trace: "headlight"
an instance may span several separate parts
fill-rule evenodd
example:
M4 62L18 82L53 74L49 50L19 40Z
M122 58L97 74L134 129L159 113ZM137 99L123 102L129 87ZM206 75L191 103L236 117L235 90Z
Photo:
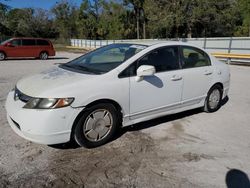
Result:
M26 104L23 108L32 109L53 109L65 107L69 106L74 100L74 98L41 98L31 98Z

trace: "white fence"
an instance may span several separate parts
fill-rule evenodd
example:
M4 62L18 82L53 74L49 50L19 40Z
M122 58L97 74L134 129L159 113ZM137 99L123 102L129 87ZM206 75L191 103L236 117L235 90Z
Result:
M181 39L181 41L190 43L196 45L205 49L211 52L222 53L227 53L246 54L250 54L250 37L232 37L228 38L209 38L185 39Z
M235 53L246 54L250 54L250 37L229 37L225 38L198 38L170 39L166 39L166 41L178 41L187 42L203 48L211 52L222 53ZM141 41L143 40L96 40L76 39L71 39L71 46L75 47L86 48L97 48L110 44L122 42ZM145 41L150 40L160 40L162 41L164 39L148 39Z
M144 41L142 40L138 40L134 39L130 40L94 40L78 39L71 39L70 42L71 42L71 46L75 47L86 48L97 48L111 44L123 42L129 42ZM158 39L148 39L145 41L149 41L156 40Z

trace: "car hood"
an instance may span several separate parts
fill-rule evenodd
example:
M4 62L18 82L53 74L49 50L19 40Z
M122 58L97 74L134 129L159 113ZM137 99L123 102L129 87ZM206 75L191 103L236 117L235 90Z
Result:
M74 88L88 82L88 80L93 78L97 76L98 75L85 74L69 71L58 67L45 71L41 72L41 73L24 78L19 81L18 82L16 86L21 92L29 96L34 97L71 97L67 95L73 95Z

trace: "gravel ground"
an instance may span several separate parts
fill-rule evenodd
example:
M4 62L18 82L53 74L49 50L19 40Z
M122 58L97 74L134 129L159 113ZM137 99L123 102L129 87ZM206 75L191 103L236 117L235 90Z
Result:
M80 54L66 53L58 53L56 58L47 61L33 60L9 60L0 63L0 187L144 187L227 187L226 180L229 188L232 183L250 183L246 174L250 175L250 83L250 67L231 66L232 79L229 99L226 103L218 112L209 114L194 110L138 124L122 130L113 141L101 147L93 149L78 148L70 145L48 146L32 143L21 138L14 133L8 125L4 106L7 94L14 86L17 80L26 75L36 73L68 61Z

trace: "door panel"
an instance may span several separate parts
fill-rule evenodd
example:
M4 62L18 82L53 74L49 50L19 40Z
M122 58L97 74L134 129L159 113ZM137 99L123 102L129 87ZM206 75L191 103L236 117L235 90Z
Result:
M171 108L172 109L176 107L180 104L181 100L183 80L182 78L179 61L179 51L177 46L164 47L153 51L143 57L136 62L137 68L143 65L151 65L155 67L156 71L155 75L151 76L145 76L142 81L136 81L135 76L130 77L130 109L131 119L139 114L143 115L153 114L160 110L164 110L166 111Z
M141 82L136 82L135 77L130 77L130 113L133 114L163 108L171 107L179 104L181 100L182 87L183 81L182 79L174 80L172 79L178 76L180 78L179 71L175 71L167 72L157 73L153 76L149 76L144 78Z
M22 45L21 49L23 53L22 56L23 57L37 57L38 51L37 53L38 49L38 46L37 48L35 39L23 39L22 41Z
M22 53L20 50L21 44L21 40L19 39L15 39L9 42L11 45L12 46L6 46L5 49L6 47L6 52L8 57L19 57L23 54Z
M203 51L199 49L191 47L183 47L181 48L182 58L182 65L183 69L182 72L184 81L183 84L183 88L182 101L184 102L188 102L190 105L198 103L203 99L205 98L209 89L212 80L213 70L209 56Z
M204 67L189 69L183 70L183 77L184 81L183 88L183 92L182 101L186 101L193 100L194 103L191 104L199 103L200 100L195 100L201 98L202 99L206 96L209 89L210 83L211 83L212 75L206 75L206 71L212 72L212 68L211 66L209 67Z

